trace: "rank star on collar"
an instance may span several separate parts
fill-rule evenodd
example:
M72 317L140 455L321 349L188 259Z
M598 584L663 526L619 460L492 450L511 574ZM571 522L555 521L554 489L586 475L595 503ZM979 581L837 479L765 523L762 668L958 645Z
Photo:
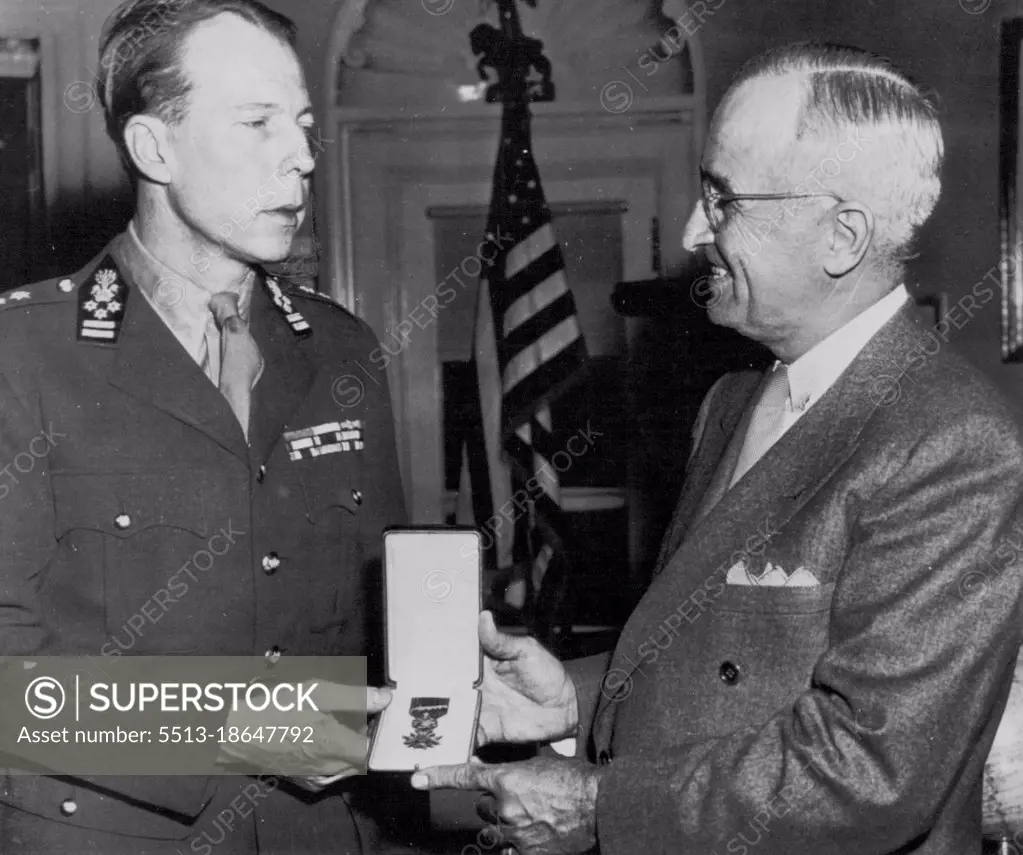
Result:
M364 450L364 438L363 423L361 419L332 422L302 429L284 432L282 436L287 445L290 460L294 461L323 456L329 454L347 452L360 452Z
M278 281L275 277L266 277L265 286L270 294L272 301L282 314L294 333L298 336L305 337L311 334L312 330L302 314L295 311L290 299L282 290Z

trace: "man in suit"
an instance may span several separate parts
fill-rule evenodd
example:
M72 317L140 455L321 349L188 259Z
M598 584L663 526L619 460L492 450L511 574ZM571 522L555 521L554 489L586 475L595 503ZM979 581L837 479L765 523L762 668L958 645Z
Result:
M957 325L995 296L982 282L930 332L917 322L902 279L906 248L937 202L943 143L934 108L918 88L888 62L854 48L801 44L769 52L744 67L714 116L701 168L703 195L684 230L687 249L704 251L712 264L710 317L769 347L777 361L764 373L738 372L718 382L703 404L685 484L650 588L628 621L612 655L560 665L533 641L503 636L485 614L480 623L487 661L479 741L559 740L581 729L588 758L431 769L414 779L415 786L481 788L495 793L499 835L521 852L696 853L778 855L848 853L980 853L982 769L1006 700L1021 633L1023 448L1010 411L984 377L945 347L951 317Z
M360 368L377 343L368 326L321 294L281 283L262 268L286 258L309 203L313 119L290 22L254 0L131 0L115 10L102 33L101 95L107 126L137 189L137 212L129 227L79 272L0 297L0 453L6 467L0 523L0 656L131 655L265 656L268 667L289 656L380 655L380 546L383 527L406 520L385 375ZM0 851L30 855L167 855L175 853L314 855L388 850L361 807L371 789L364 781L337 783L351 772L350 748L321 743L321 779L210 777L47 777L0 773ZM244 760L245 745L230 745L227 760ZM22 770L18 756L0 765Z

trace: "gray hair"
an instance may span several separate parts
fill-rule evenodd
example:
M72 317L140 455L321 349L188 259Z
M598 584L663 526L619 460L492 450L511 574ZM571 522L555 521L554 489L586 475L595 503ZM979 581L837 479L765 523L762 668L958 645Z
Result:
M801 42L769 50L744 64L733 82L733 88L756 78L793 75L804 83L805 96L796 127L796 141L806 141L822 152L856 133L864 144L848 162L855 161L855 169L842 169L817 181L819 185L844 199L862 201L875 216L875 250L898 266L908 252L918 231L932 213L940 195L944 144L936 106L917 84L885 58L856 48L832 44ZM798 154L803 165L805 148Z

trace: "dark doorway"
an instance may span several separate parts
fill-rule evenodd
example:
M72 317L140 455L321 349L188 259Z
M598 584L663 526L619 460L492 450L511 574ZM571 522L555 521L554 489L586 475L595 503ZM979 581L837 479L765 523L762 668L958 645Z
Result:
M0 292L21 287L46 273L33 261L47 257L41 252L45 238L45 214L42 158L40 81L37 42L30 40L0 40L0 140Z

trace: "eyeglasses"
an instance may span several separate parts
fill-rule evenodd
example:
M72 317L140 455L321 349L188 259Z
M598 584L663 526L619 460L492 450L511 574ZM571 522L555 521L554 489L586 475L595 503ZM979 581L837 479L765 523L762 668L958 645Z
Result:
M717 231L724 222L726 205L739 201L804 199L815 198L829 198L839 201L843 201L840 197L832 193L776 193L754 194L725 194L705 183L702 194L702 203L704 214L712 230Z

